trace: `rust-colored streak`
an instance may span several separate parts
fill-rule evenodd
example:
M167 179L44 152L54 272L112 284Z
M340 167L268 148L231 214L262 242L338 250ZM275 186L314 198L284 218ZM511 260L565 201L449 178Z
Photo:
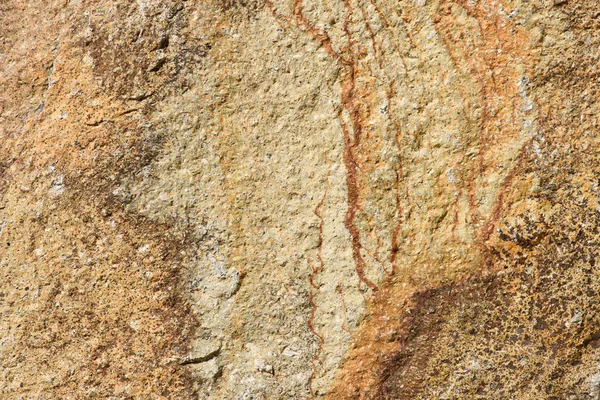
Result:
M267 6L278 23L282 28L282 29L286 30L286 25L289 26L290 24L290 20L287 16L283 15L276 10L274 3L270 0L264 0Z
M377 286L365 276L365 272L366 264L361 253L362 248L359 229L355 224L356 215L359 209L359 193L357 179L357 165L352 152L353 147L347 125L342 120L342 128L344 133L345 139L344 160L347 172L346 176L348 207L344 223L351 236L352 252L356 265L356 271L360 281L366 284L373 291L377 291Z
M387 27L389 27L389 23L387 19L383 13L381 11L375 0L370 0L371 5L374 7L378 14L381 19L382 23Z
M377 291L377 285L367 277L365 272L366 264L361 253L362 247L360 233L355 221L360 208L359 201L358 162L354 154L360 144L363 127L359 109L356 104L355 84L356 74L356 65L353 59L352 42L352 36L349 29L349 24L352 17L353 11L349 1L345 1L346 13L344 24L344 28L348 41L348 49L349 57L344 57L334 49L331 38L324 30L316 28L304 15L302 0L294 0L294 15L300 26L314 38L327 53L336 61L343 72L341 96L342 107L348 114L352 128L352 136L347 124L343 120L342 112L339 117L344 137L344 148L343 157L346 170L347 198L348 208L344 223L351 237L352 252L356 267L356 272L360 281L373 291Z
M345 60L341 55L341 54L334 49L332 41L329 35L325 31L314 26L303 14L303 5L302 0L294 0L294 6L293 13L300 26L310 34L319 44L334 60L343 65L348 65L349 61Z
M379 57L377 47L376 38L373 30L371 25L368 20L369 16L364 6L359 2L359 7L363 16L363 20L371 41L371 47L373 52L373 56L377 63L380 69L384 70L383 60Z

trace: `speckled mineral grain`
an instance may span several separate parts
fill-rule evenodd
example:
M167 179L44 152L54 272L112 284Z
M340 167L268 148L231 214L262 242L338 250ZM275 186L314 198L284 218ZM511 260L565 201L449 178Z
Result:
M0 399L600 399L600 166L600 12L596 0L0 0Z

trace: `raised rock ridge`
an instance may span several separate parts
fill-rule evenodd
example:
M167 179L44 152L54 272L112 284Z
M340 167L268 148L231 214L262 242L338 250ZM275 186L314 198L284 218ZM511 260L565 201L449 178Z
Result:
M600 28L596 1L534 0L229 0L45 1L7 0L0 5L0 399L600 399L600 271L597 266L600 217L598 107Z

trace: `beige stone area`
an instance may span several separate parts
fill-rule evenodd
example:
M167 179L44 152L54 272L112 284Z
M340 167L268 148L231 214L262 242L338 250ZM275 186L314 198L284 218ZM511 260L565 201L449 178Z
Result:
M335 111L338 101L324 82L334 82L337 69L310 39L287 37L270 13L263 12L257 21L250 23L243 18L219 28L225 33L213 43L214 52L203 70L192 76L195 82L183 96L166 100L157 112L158 118L169 119L170 139L163 149L163 155L135 181L125 183L122 190L132 194L131 210L161 221L173 217L193 227L198 246L188 250L190 259L185 266L193 309L200 323L199 335L222 344L217 360L223 372L215 382L201 388L205 396L232 398L236 396L307 396L307 383L313 373L312 358L320 351L318 337L309 330L313 323L316 335L328 335L337 344L325 359L314 359L315 367L328 364L330 382L351 337L341 330L343 313L335 287L342 285L350 290L346 306L356 311L348 323L356 325L365 302L358 292L347 234L343 224L345 208L345 176L341 156L343 141ZM330 262L340 266L328 272L329 279L317 275L319 247L327 242L321 254L325 266ZM313 317L309 298L320 304L319 287L331 297L323 296L322 306ZM260 62L249 62L255 54L261 54ZM220 98L211 106L216 91ZM247 38L262 38L251 44ZM314 288L308 283L312 275Z
M599 392L595 255L597 207L596 106L598 35L593 1L531 0L366 0L62 1L7 0L0 8L0 399L97 399L514 398L597 398Z
M466 188L468 157L478 153L482 105L468 87L477 87L467 73L455 67L436 30L432 15L438 6L414 8L416 28L384 16L372 5L340 3L328 11L315 9L304 23L298 12L284 14L285 5L274 4L253 16L253 22L240 17L220 27L225 34L215 43L210 62L183 97L170 100L156 113L169 121L172 136L161 157L140 182L123 188L135 198L130 208L159 221L175 215L198 228L202 243L189 268L193 301L204 335L221 343L222 376L206 393L231 395L306 396L307 381L315 396L326 392L348 348L373 287L396 269L404 276L404 285L429 282L430 286L468 273L476 256L464 243L475 242L473 228L467 221L469 194L482 200L483 218L489 216L498 186L506 174L489 178L496 186ZM354 69L353 92L346 94L348 66L331 56L307 30L331 24L332 38L338 27L339 38L332 42L332 51L345 53ZM496 148L509 171L520 146L532 133L532 129L517 133L518 140ZM477 22L454 10L468 30ZM363 27L382 30L380 43ZM222 100L207 112L216 88ZM349 206L348 185L354 185L357 196ZM359 123L353 122L352 107L357 107ZM347 183L356 163L355 182ZM365 264L362 282L359 270L361 262ZM356 227L356 234L349 233L348 223ZM357 260L352 255L356 238ZM357 31L349 39L345 31ZM516 76L524 67L516 64ZM260 53L260 62L250 61ZM529 101L525 93L518 101Z

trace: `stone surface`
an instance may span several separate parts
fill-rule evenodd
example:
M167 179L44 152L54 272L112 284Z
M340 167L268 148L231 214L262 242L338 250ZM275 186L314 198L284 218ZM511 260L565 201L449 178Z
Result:
M598 247L600 218L598 108L600 29L595 1L517 0L342 0L325 3L311 0L140 0L134 1L10 0L0 3L0 282L0 398L159 399L449 398L590 399L599 398L600 338Z

